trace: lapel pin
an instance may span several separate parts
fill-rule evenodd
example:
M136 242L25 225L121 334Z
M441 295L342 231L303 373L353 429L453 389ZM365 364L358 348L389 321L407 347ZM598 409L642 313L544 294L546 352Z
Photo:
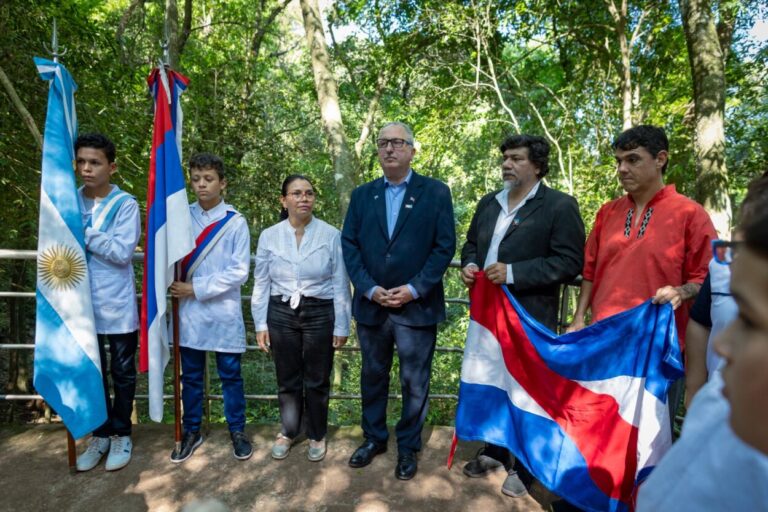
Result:
M376 195L374 197L375 200L379 198L378 197L380 196Z

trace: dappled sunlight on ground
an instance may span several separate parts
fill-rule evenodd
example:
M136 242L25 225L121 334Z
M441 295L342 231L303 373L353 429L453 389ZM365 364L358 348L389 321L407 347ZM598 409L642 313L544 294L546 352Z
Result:
M246 431L254 444L254 456L246 462L233 459L229 434L225 427L216 426L189 460L179 465L170 463L169 457L174 445L172 426L151 424L134 426L134 458L127 468L108 474L102 464L90 472L71 475L67 468L65 431L60 425L0 428L0 491L4 505L17 512L54 509L58 511L85 510L173 512L192 502L215 498L234 511L400 512L505 511L531 512L545 510L529 496L517 500L503 496L499 490L506 474L498 470L485 478L467 479L460 470L478 449L478 443L460 443L452 469L448 470L445 463L453 432L452 428L428 428L424 433L425 446L419 457L419 472L413 480L402 483L393 476L397 452L393 435L387 452L375 458L369 467L353 469L347 465L348 458L361 441L360 428L331 428L328 438L328 453L325 460L314 464L306 459L308 442L304 439L293 446L287 459L275 462L269 453L276 429L274 425L247 427ZM86 446L80 442L78 452Z

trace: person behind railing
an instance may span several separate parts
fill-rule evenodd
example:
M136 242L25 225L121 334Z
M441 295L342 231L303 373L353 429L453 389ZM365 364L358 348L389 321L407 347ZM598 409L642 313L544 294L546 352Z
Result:
M686 388L685 405L688 406L699 389L711 378L722 363L722 358L715 352L713 340L738 314L737 305L730 293L730 264L732 260L732 251L725 241L713 241L713 257L709 264L709 272L691 309L686 334ZM768 171L763 176L750 184L749 191L740 208L740 223L747 224L754 211L762 204L768 204ZM743 240L743 233L737 228L734 232L734 240Z
M244 388L241 373L241 357L247 347L241 303L240 287L248 280L250 260L250 235L247 222L232 206L224 202L222 196L227 186L223 161L217 156L207 153L199 153L190 157L189 170L191 185L198 200L189 206L197 246L180 264L180 279L173 282L170 288L171 295L179 299L179 308L182 397L184 407L183 422L184 433L180 450L174 449L170 458L173 463L180 463L188 459L203 442L201 428L204 394L203 384L207 350L215 353L217 369L221 380L225 415L229 428L234 457L240 461L250 458L254 450L244 430L246 420Z
M732 251L730 291L738 307L738 316L714 340L715 349L725 363L696 394L687 412L680 437L639 489L637 512L650 512L672 510L721 511L726 510L768 512L768 371L768 235L768 202L764 198L766 178L762 178L764 184L751 187L745 201L751 205L740 226L744 242L731 242L727 245ZM752 203L751 195L763 198Z
M349 334L351 310L349 282L342 257L339 230L312 215L317 195L310 180L306 176L290 175L283 181L280 199L282 206L281 221L263 231L259 237L254 274L255 279L251 304L258 344L261 350L273 353L277 378L281 429L272 448L271 457L280 460L286 458L295 439L301 434L304 424L309 442L307 456L310 461L320 461L325 457L330 381L335 349L345 345Z
M76 460L77 471L93 470L107 451L106 471L117 470L127 465L131 461L132 447L131 435L132 429L131 417L136 384L135 356L138 340L139 322L132 259L141 234L139 208L135 199L109 182L116 169L116 150L113 142L101 134L80 134L75 143L76 169L84 184L78 190L79 206L85 228L84 234L93 306L108 415L107 421L94 432L87 449ZM105 345L108 340L110 348L109 372L112 378L114 400L110 399Z
M576 311L568 332L584 328L587 310L591 309L593 322L627 310L651 298L655 304L670 303L674 309L681 351L685 348L685 333L691 301L695 298L706 275L711 252L711 242L717 235L710 217L701 205L675 191L675 185L665 185L663 178L669 159L669 143L663 128L649 125L640 125L624 131L613 142L618 177L626 195L603 205L598 212L586 245L583 278ZM673 420L683 388L682 378L669 391L669 412Z
M502 154L501 172L504 188L485 195L479 202L473 216L461 254L461 278L468 287L473 286L476 273L482 265L486 275L496 285L506 284L511 292L531 316L553 331L557 329L559 293L561 285L575 279L581 271L584 253L585 231L577 202L573 197L548 187L540 181L548 172L549 145L543 137L530 135L513 135L504 139L499 148ZM527 495L526 486L518 474L518 470L530 486L532 477L507 449L488 443L478 451L476 457L464 466L463 473L469 477L480 477L503 465L508 474L502 486L502 493L512 497Z
M387 124L382 128L376 141L379 160L384 176L353 190L342 232L342 245L345 264L354 288L353 309L362 356L361 384L364 442L351 456L348 464L355 469L368 465L375 456L386 451L389 434L386 423L390 372L395 347L398 351L403 399L401 418L396 427L398 454L395 477L402 480L412 479L417 471L417 453L422 447L421 433L427 414L431 365L436 343L436 324L446 318L442 278L455 252L455 229L450 188L440 181L417 174L410 165L415 153L413 132L406 124L397 122Z

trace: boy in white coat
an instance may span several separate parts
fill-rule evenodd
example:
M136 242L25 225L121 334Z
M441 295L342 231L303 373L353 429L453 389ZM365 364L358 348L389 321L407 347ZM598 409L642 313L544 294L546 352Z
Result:
M190 180L198 201L190 205L197 247L181 262L181 277L171 285L170 293L179 299L180 341L182 376L183 425L184 433L180 450L173 450L171 462L180 463L188 459L203 440L200 430L204 395L203 384L206 351L215 352L218 372L221 379L225 414L229 427L235 459L246 460L253 454L252 446L245 434L245 403L243 381L241 374L241 357L245 350L245 330L242 312L240 289L249 276L250 256L250 235L246 221L233 207L225 203L221 196L227 185L222 160L213 154L199 153L190 158Z
M107 421L94 432L87 449L77 458L77 469L84 472L93 469L108 451L106 470L117 470L128 464L132 454L131 420L136 380L135 356L138 340L138 328L139 324L132 258L140 236L140 220L138 204L135 199L110 182L110 178L116 172L115 145L102 134L83 134L75 141L76 169L84 184L77 192L83 221L95 322L98 338L108 416ZM112 377L114 400L110 399L107 377L107 362L105 345L108 340L110 355L109 373Z

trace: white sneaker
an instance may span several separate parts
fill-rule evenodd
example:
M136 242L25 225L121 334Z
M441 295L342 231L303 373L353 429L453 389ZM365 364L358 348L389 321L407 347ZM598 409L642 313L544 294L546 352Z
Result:
M101 459L110 449L110 438L92 437L90 440L88 447L77 459L76 466L78 471L88 471L97 466Z
M131 461L132 443L130 436L113 436L111 439L111 444L105 467L106 471L113 471L118 470L126 466Z

